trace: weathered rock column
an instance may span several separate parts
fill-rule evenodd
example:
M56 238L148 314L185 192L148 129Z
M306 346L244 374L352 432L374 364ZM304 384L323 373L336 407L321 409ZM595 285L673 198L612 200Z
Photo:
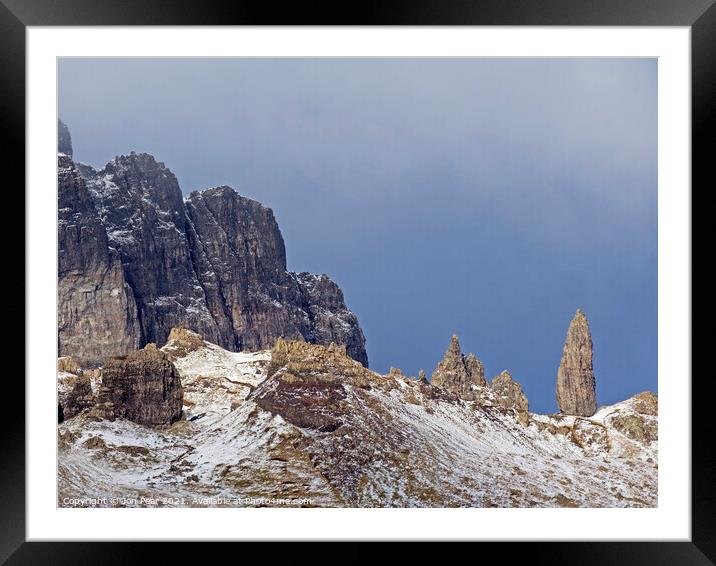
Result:
M593 346L587 318L582 311L578 309L569 327L557 376L556 396L559 408L562 413L587 417L593 415L597 409L596 400L595 377L593 371Z

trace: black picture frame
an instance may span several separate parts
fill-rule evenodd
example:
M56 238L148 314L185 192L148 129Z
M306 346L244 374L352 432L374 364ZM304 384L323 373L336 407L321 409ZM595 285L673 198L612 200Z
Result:
M697 186L704 193L713 187L711 142L716 138L716 10L713 0L503 0L483 1L455 0L387 0L344 4L288 3L281 5L240 0L232 3L183 0L0 0L0 48L2 133L6 146L3 156L13 180L4 175L6 191L13 190L21 208L25 206L19 197L25 184L25 38L27 26L156 25L534 25L585 26L685 26L691 27L692 83L692 199ZM532 564L646 564L650 565L709 564L716 562L716 446L709 373L698 375L692 381L692 536L690 542L574 542L490 543L507 560L527 560ZM6 392L15 402L4 402L0 464L0 562L10 564L101 564L185 562L206 563L227 550L226 545L182 545L179 549L162 543L25 542L25 427L24 386L21 379L8 373L4 378ZM296 556L296 549L282 547L272 551L272 559L287 557ZM355 559L368 558L375 551L359 549L350 556Z

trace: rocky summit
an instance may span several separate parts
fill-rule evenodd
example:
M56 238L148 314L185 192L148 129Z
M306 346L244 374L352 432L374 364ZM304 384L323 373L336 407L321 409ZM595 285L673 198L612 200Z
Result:
M432 383L464 399L473 398L476 389L486 387L483 365L477 357L471 353L466 356L462 353L458 337L453 335L447 350L432 375Z
M134 153L117 157L100 170L72 162L68 131L61 123L58 158L59 256L59 355L70 356L86 365L99 364L107 356L122 355L149 343L166 344L171 328L181 326L200 333L204 338L231 351L269 349L279 337L327 345L332 342L346 346L348 355L368 366L364 335L354 314L347 308L340 288L328 276L288 272L284 242L271 209L239 195L234 189L224 186L196 192L184 199L176 177L166 166L147 153Z
M165 498L170 506L449 507L653 507L657 505L658 403L655 394L645 392L623 402L602 408L589 418L565 414L543 415L529 412L526 397L508 372L503 372L471 399L395 370L384 375L371 371L347 355L345 345L322 345L279 339L271 349L254 352L231 352L186 329L174 329L163 349L148 347L124 358L106 360L93 400L78 392L76 412L58 425L58 500L63 507L83 497L117 497L126 506L153 506L152 498ZM58 387L69 383L67 373L83 371L67 359L57 362L63 371Z
M587 318L583 312L578 309L569 326L557 375L557 383L556 392L558 405L562 413L587 417L594 414L597 410L596 395L596 385L592 362L593 354L592 340Z

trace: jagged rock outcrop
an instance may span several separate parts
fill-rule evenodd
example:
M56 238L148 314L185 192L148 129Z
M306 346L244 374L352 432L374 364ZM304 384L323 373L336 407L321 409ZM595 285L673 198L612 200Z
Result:
M343 401L347 398L346 385L362 389L371 389L376 376L358 362L347 356L345 347L331 344L327 347L299 341L287 341L279 339L271 351L271 360L267 374L269 378L248 397L260 407L281 417L296 426L330 433L340 427L349 408Z
M102 381L97 394L97 401L90 413L95 417L110 420L122 418L141 424L153 426L170 424L180 419L182 410L183 392L179 374L167 355L150 343L144 349L131 352L126 356L110 358L105 361L102 371Z
M270 378L279 372L282 379L289 381L331 381L342 380L353 385L364 387L369 385L369 381L374 378L375 374L347 355L347 350L345 346L332 343L327 346L316 345L300 341L290 341L279 338L271 350L271 361L269 365L267 374Z
M94 403L94 397L91 385L91 380L89 376L83 374L76 361L69 357L60 357L57 363L58 421L61 422L78 414L84 410L90 408Z
M642 415L657 416L658 414L658 397L654 392L646 391L636 395L632 398L634 405L635 411Z
M627 401L633 410L632 412L611 414L607 417L611 425L618 431L630 439L642 443L649 443L658 441L658 396L652 392L647 391L636 395Z
M139 346L141 337L134 295L126 280L121 260L116 250L110 247L106 233L85 183L71 159L61 154L58 158L58 344L60 355L71 355L83 365L97 364L104 356L123 354Z
M476 356L471 353L466 357L462 353L457 335L453 335L448 348L432 375L431 383L452 393L463 399L473 399L475 395L475 389L486 387L487 383L484 376L484 366Z
M591 335L587 319L583 312L578 309L569 327L557 376L556 396L559 408L562 413L586 417L591 416L596 412L596 387L592 364L593 350Z
M528 400L521 387L520 383L513 380L511 374L507 371L503 371L492 380L492 390L493 394L492 398L497 405L509 409L517 411L518 419L522 424L527 425L529 421L529 411Z
M80 373L81 369L78 363L71 357L66 356L64 357L59 357L57 360L57 368L58 372L62 372L78 374Z
M72 147L71 136L68 128L62 120L58 120L58 153L63 153L71 158L73 155L73 151Z
M346 306L340 288L326 276L287 272L284 242L271 210L225 186L194 193L185 201L175 177L168 168L144 152L115 158L100 171L86 165L75 165L67 155L60 155L60 217L77 229L60 235L61 253L63 242L74 235L75 247L90 248L80 253L70 249L69 260L61 255L60 272L75 270L60 292L61 328L60 355L71 355L84 363L95 363L98 357L121 354L147 343L165 344L172 327L182 326L199 333L205 339L233 351L270 348L279 337L323 344L345 344L349 355L367 366L365 339L354 314ZM117 307L103 296L105 287L113 300L126 310L124 324L117 324ZM90 254L105 256L104 265L89 265L76 259ZM105 333L97 340L89 335ZM106 331L105 319L113 322Z
M408 379L404 372L399 368L394 367L390 367L389 370L388 374L385 376L391 379Z
M171 330L166 343L162 350L167 353L172 361L176 358L180 358L203 347L207 344L199 334L182 327L176 327Z

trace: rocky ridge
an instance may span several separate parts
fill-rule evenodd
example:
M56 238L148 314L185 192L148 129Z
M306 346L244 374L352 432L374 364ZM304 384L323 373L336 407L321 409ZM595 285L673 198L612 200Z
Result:
M222 497L220 505L255 505L255 498L290 499L303 506L411 506L588 507L655 506L657 502L657 398L647 392L615 405L603 407L590 418L573 415L540 415L527 412L526 399L506 372L495 378L482 397L467 400L440 386L406 376L397 369L384 376L371 371L346 355L344 346L278 340L271 351L232 353L185 329L175 329L161 352L181 376L183 418L170 426L145 426L127 419L98 419L90 408L59 424L59 497L76 497L86 493L142 497L167 495L186 506L217 505L206 497ZM63 369L75 369L65 360Z

